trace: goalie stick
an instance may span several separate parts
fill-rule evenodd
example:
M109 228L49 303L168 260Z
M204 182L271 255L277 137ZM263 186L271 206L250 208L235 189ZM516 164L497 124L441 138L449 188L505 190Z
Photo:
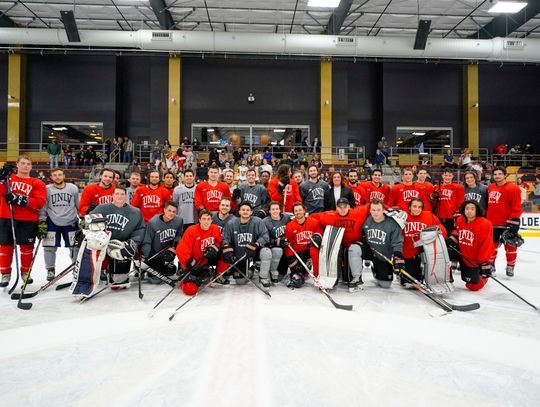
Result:
M232 264L222 273L216 273L216 276L212 279L205 285L201 288L192 296L191 296L187 299L178 307L175 310L169 317L169 321L173 321L172 320L177 312L188 303L192 300L202 291L207 288L216 281L223 275L229 271L235 266L242 261L247 258L246 254L243 255L243 256L238 259Z
M29 293L13 293L10 298L14 300L21 298L25 299L32 298L56 283L72 271L75 266L75 263L73 263L70 265L60 273L52 280L43 285L37 291ZM68 284L71 285L71 283Z
M321 283L318 278L314 275L291 245L288 243L289 248L311 277L313 280L316 286L328 299L334 306L335 308L339 309L352 311L354 306L350 305L343 305L336 302Z
M474 303L463 305L456 305L449 303L441 297L435 293L424 284L415 278L411 275L404 269L400 269L400 273L420 292L447 312L458 311L465 312L475 310L480 308L480 303ZM371 246L371 250L381 258L383 259L393 266L393 261L383 254Z

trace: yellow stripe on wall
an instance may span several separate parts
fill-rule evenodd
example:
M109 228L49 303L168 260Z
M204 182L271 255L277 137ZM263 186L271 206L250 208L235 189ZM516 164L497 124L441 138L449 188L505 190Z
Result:
M182 62L180 57L171 56L169 59L169 80L168 103L168 140L172 146L179 146L181 142L181 92Z
M463 67L463 103L464 123L466 148L468 147L474 150L480 148L479 137L479 96L478 73L478 64L471 64Z
M7 135L7 160L15 160L19 157L20 143L25 141L25 117L26 91L26 56L19 54L9 54L8 59L8 82Z
M327 60L321 61L320 72L320 131L321 153L322 162L332 162L332 156L331 152L332 142L332 62Z

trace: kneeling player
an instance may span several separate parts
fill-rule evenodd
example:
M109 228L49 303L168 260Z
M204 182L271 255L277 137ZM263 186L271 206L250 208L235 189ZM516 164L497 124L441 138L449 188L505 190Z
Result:
M261 263L260 276L261 280L264 284L269 285L269 283L262 280L265 279L275 283L279 281L286 273L287 271L287 258L282 254L287 242L285 238L285 227L291 220L289 214L281 214L280 203L276 201L272 201L269 205L269 209L270 215L263 220L268 232L270 241L269 246L272 258L268 270Z
M364 259L372 260L372 270L377 284L381 287L386 288L390 288L393 278L394 271L397 275L404 266L404 260L402 256L403 240L402 231L400 226L393 218L385 216L383 200L373 199L370 204L370 215L363 224L364 239L366 243L366 247ZM393 257L393 265L387 260Z
M483 211L478 202L470 200L463 203L460 208L460 215L456 221L456 227L452 234L447 240L447 245L451 256L460 262L461 277L468 289L472 291L478 291L487 283L487 279L491 274L492 267L490 263L490 259L495 251L493 240L493 228L492 223L483 216Z
M131 266L131 262L138 246L142 241L144 234L144 223L140 210L126 203L126 189L120 186L116 186L113 193L112 203L98 205L85 220L87 223L85 233L85 238L80 248L74 272L74 279L71 289L73 295L84 297L90 296L96 290L101 269L107 268L111 289L126 288L130 285L128 276Z
M212 223L212 216L211 212L205 209L201 209L198 214L199 223L191 226L186 230L176 249L176 252L181 270L181 277L187 276L180 284L180 289L187 295L194 295L198 290L200 286L213 277L213 270L210 268L217 265L219 254L218 250L222 242L222 238L220 228L216 225ZM222 271L227 267L218 265L218 272Z
M230 265L245 254L247 259L239 263L232 275L235 280L236 284L247 284L246 277L251 278L251 270L249 270L249 259L255 260L260 259L261 263L261 269L268 270L271 259L271 250L266 246L269 242L268 231L260 218L252 216L253 212L250 202L244 202L239 205L238 210L239 217L232 220L225 225L223 233L223 241L222 245L223 253L223 259ZM267 287L270 286L270 281L264 281L261 276L261 283Z
M285 226L285 235L289 246L285 248L285 255L287 256L290 273L290 279L287 285L291 288L298 288L302 286L308 274L301 262L297 259L296 254L300 257L305 265L311 257L313 268L313 273L316 278L319 274L318 268L319 260L319 249L322 242L322 230L318 221L312 217L306 217L306 211L305 207L302 203L298 202L291 207L295 218Z
M183 226L183 222L182 218L176 215L177 211L177 205L172 201L167 201L164 207L164 213L155 215L148 223L141 248L141 263L145 263L152 268L168 276L174 275L177 270L174 263L176 247L182 235ZM150 276L150 282L156 284L162 283L159 278Z

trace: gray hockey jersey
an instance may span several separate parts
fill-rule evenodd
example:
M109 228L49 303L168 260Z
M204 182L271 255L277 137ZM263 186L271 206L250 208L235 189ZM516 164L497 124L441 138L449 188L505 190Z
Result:
M214 213L212 216L212 223L218 226L219 228L222 233L225 226L225 225L234 219L236 219L235 215L229 214L228 218L222 219L219 216L219 211L218 213Z
M181 217L175 216L170 222L164 222L163 215L157 214L147 223L141 250L142 257L148 258L161 250L165 247L171 245L174 249L181 239L183 228L183 221Z
M46 186L46 204L40 211L40 219L45 219L47 216L56 226L63 226L72 225L78 221L79 191L78 187L71 183L66 183L63 189L59 189L53 183Z
M263 222L263 220L257 217L251 217L247 223L243 224L241 223L239 218L236 218L225 225L223 232L223 240L222 244L230 246L234 248L237 259L245 254L245 246L248 244L255 244L257 241L261 247L266 246L269 242L268 232Z
M324 211L324 192L330 188L329 184L322 180L318 180L316 183L306 180L300 184L299 188L302 199L308 213L316 213Z
M198 219L196 210L194 204L194 194L196 185L195 184L191 187L187 187L186 185L180 185L175 188L173 192L172 199L178 206L178 210L177 214L182 218L183 224L187 225L197 223Z
M476 187L472 188L465 186L465 192L464 199L465 201L470 200L478 202L481 208L485 211L487 208L487 191L488 187L485 185L477 185Z
M284 236L285 232L285 226L291 221L291 217L287 214L282 214L280 220L274 220L269 216L262 220L268 232L270 245L275 245L277 238Z
M398 252L402 253L403 241L402 231L398 223L386 215L383 222L376 223L370 215L364 223L362 227L365 241L369 247L377 250L387 257L391 259L394 252ZM379 259L384 261L384 259L374 254Z
M240 195L240 199L236 202L240 203L245 202L249 202L253 208L254 214L256 214L259 209L266 209L267 206L270 200L268 190L264 186L260 184L256 184L252 186L246 184L239 187Z
M142 243L145 231L145 227L142 215L139 209L127 204L120 208L111 203L107 204L101 204L91 211L92 214L100 214L107 218L107 230L112 231L111 240L114 239L124 241L131 239L138 244Z

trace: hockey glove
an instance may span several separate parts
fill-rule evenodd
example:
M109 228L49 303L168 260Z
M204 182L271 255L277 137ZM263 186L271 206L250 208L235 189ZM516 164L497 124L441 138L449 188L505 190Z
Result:
M134 256L137 245L133 240L129 239L125 243L118 240L113 240L109 241L109 244L107 250L109 256L114 259L121 261L125 260L130 259Z
M236 260L236 258L233 247L228 246L224 246L223 251L223 258L225 262L229 264L233 264Z
M264 209L259 209L256 214L256 216L262 219L266 218L268 215Z
M401 274L401 270L404 269L405 261L402 257L402 256L401 252L394 252L393 259L393 264L394 272L397 276Z
M165 263L169 263L174 262L175 257L176 259L176 254L174 250L175 249L170 248L169 249L163 252L163 260Z
M453 235L448 236L445 240L447 247L449 250L453 250L455 252L459 252L459 246L458 241L456 235L452 234Z
M38 225L37 235L36 235L38 239L42 239L47 236L48 231L48 227L46 221L44 220L39 220Z
M232 199L235 201L239 200L241 197L241 192L239 188L235 188L232 194Z
M275 246L279 247L284 248L286 247L288 243L287 239L283 236L278 238L275 240Z
M15 172L15 165L12 163L5 163L1 169L0 170L0 182L5 182L9 177L9 176Z
M186 263L186 270L190 272L192 275L197 276L199 275L201 271L201 267L199 263L199 262L192 258L189 258L187 262Z
M246 244L245 248L246 254L248 258L253 258L256 256L258 248L259 248L258 244Z
M481 264L480 264L478 268L479 270L479 274L483 277L488 278L492 276L492 266L489 262L485 262Z
M311 237L310 247L320 248L320 247L322 243L322 235L318 233L314 233Z
M429 198L431 202L437 202L441 199L440 198L438 191L434 190L436 191L433 191Z
M28 200L27 196L11 193L7 193L5 197L7 203L13 205L24 206L28 205Z
M289 176L287 176L280 178L278 185L278 191L281 195L285 191L285 187L290 183L290 179Z
M205 248L203 253L204 255L210 263L217 261L217 260L219 256L219 251L216 245L210 245Z
M519 231L520 225L520 219L518 218L509 218L506 223L506 227L515 234Z

